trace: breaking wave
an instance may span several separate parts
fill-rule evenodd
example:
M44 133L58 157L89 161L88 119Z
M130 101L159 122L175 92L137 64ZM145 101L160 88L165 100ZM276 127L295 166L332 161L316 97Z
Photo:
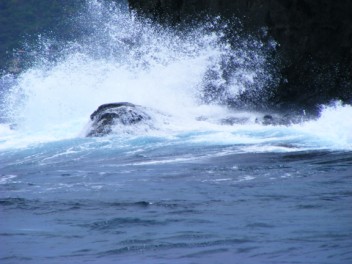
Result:
M43 36L39 36L36 45L29 46L26 51L30 66L17 75L6 74L2 76L0 142L1 148L16 147L24 147L30 144L81 137L88 122L90 114L101 104L113 102L130 102L156 110L160 115L155 116L155 130L147 133L165 136L189 132L199 133L191 139L197 142L208 142L228 144L246 144L260 146L264 144L264 151L277 150L278 146L301 147L351 149L352 121L351 106L338 104L322 108L320 119L291 125L265 126L255 121L266 114L232 109L228 105L239 105L242 94L250 94L252 100L263 103L278 80L274 62L270 60L270 54L275 48L275 42L264 43L253 37L240 35L227 39L227 24L217 17L201 25L191 26L186 30L172 29L155 23L147 19L139 18L124 7L109 2L90 0L76 17L72 18L72 27L78 27L83 33L76 40L63 42ZM226 118L242 119L246 122L231 124L222 122ZM247 151L253 151L253 147L248 147Z

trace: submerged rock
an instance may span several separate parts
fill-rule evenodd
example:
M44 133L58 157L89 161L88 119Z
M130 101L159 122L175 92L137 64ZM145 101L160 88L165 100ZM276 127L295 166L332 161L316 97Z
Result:
M242 125L247 123L250 122L250 118L248 117L227 117L229 118L225 118L220 120L220 124L225 125L238 125L236 124Z
M93 112L90 117L91 120L85 134L88 137L100 137L115 133L127 134L144 133L152 129L158 129L159 124L169 124L170 121L169 116L156 110L126 102L114 103L104 104L98 107L98 109ZM201 116L195 119L197 121L204 121L217 124L233 126L236 125L255 124L268 125L289 125L302 122L309 120L309 117L305 115L285 114L257 114L234 112L233 114L222 118L211 116Z
M304 114L300 114L302 115L291 113L293 114L266 114L255 119L255 123L265 125L283 125L287 126L304 122L314 119L313 116L309 116Z
M99 108L90 115L91 123L89 128L86 134L87 137L98 137L107 135L114 132L114 127L121 126L130 126L145 122L152 118L146 113L146 108L126 102L120 102L118 103L114 103L104 104L98 107Z

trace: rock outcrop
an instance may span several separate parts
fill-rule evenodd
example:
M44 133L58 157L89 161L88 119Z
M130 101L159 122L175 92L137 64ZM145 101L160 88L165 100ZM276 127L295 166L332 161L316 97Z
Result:
M272 95L269 102L273 107L291 109L304 109L314 111L319 104L328 103L332 100L340 100L347 103L352 103L352 1L346 0L335 1L325 0L239 0L235 1L231 0L147 0L143 1L129 0L130 7L140 13L146 15L164 23L173 24L181 23L195 17L199 18L202 14L217 15L227 18L234 16L242 20L245 30L252 34L256 34L263 27L268 29L269 36L275 39L279 45L276 56L280 59L281 82Z
M91 123L88 130L86 134L87 137L98 137L107 135L113 132L114 127L121 126L127 126L136 125L147 121L152 118L146 113L146 109L140 106L125 102L120 102L118 103L114 103L104 104L98 107L99 108L90 115Z
M145 133L151 129L157 129L157 124L153 124L158 121L156 120L161 118L163 124L169 124L170 120L165 121L166 115L154 109L148 108L130 103L126 102L120 102L116 103L110 103L99 106L98 109L93 112L90 117L91 120L86 131L85 136L90 137L100 137L112 134L141 133L139 132ZM229 112L229 116L222 117L213 117L201 116L195 119L198 121L206 121L210 123L232 126L248 124L275 125L289 125L302 122L309 120L309 116L299 116L287 114L258 114L242 112Z

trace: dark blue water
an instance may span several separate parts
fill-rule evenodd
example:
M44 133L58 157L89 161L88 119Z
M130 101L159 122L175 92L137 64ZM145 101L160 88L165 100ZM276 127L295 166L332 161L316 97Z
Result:
M1 190L0 208L1 212L0 232L1 248L1 263L320 263L350 263L352 259L352 153L333 151L302 151L283 153L237 153L236 146L211 146L193 145L157 146L153 143L145 143L145 149L136 151L103 148L78 152L60 153L67 145L83 144L88 142L78 140L71 142L52 143L26 150L0 152Z
M273 51L276 43L270 43L270 49L252 36L236 36L231 42L223 38L226 25L216 20L180 33L134 16L126 8L119 8L110 1L88 0L84 9L71 19L75 27L83 32L79 39L64 43L42 35L35 44L25 46L30 66L15 76L5 73L0 76L0 264L77 263L154 263L325 264L352 264L352 106L339 103L321 107L320 117L307 121L302 108L302 122L283 125L264 125L259 122L267 113L229 109L225 102L237 100L244 90L257 96L261 105L279 77L274 74L268 50ZM129 102L143 106L151 117L147 123L130 126L115 125L111 136L87 139L84 135L90 126L89 117L99 105L112 102ZM269 113L276 117L283 118L280 113ZM239 124L223 121L240 120Z

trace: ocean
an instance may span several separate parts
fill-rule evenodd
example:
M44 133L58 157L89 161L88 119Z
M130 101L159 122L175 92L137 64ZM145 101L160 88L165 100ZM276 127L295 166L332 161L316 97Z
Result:
M29 66L18 74L2 73L0 84L0 263L7 263L285 263L347 264L352 262L352 106L339 102L323 105L318 118L304 118L283 124L265 124L259 121L268 113L234 109L225 104L229 100L235 100L242 91L249 90L263 99L276 79L273 63L267 55L267 47L252 36L238 37L236 46L223 39L226 25L215 20L181 33L138 17L123 7L95 0L90 0L72 22L87 33L74 41L61 42L51 37L39 36L28 52ZM89 115L100 105L113 102L129 102L148 108L152 118L146 123L128 126L116 125L112 134L102 137L85 137L90 125ZM234 66L225 80L223 65L230 62Z

